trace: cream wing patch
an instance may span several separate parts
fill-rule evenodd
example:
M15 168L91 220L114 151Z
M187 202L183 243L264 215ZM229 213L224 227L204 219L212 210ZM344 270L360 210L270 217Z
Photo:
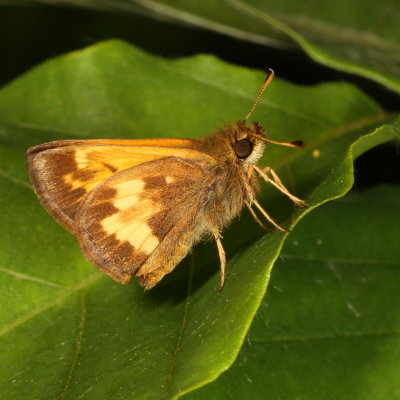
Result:
M151 228L147 222L149 218L160 210L159 206L149 199L140 198L144 190L145 183L141 179L137 179L123 182L120 182L113 187L117 192L112 204L119 211L103 219L101 222L102 229L109 235L114 235L117 240L121 242L128 242L136 249L149 254L158 246L159 242L158 238L154 235ZM140 209L134 206L140 204Z
M145 184L142 179L138 179L119 183L115 185L116 192L116 198L113 205L121 211L130 208L140 200L140 196L143 192Z

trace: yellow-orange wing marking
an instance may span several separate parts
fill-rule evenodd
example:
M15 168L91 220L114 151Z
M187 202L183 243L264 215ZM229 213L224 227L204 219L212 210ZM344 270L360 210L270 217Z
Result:
M91 262L120 283L127 283L133 275L138 275L142 285L149 288L161 279L166 273L170 272L187 253L194 241L207 230L207 224L202 223L200 210L207 198L206 192L210 189L204 183L207 175L201 161L186 160L174 157L169 157L144 163L120 172L109 178L92 190L82 203L76 217L76 234L82 249Z
M136 140L105 140L71 140L52 142L31 148L28 152L27 159L30 177L34 188L43 205L62 225L71 231L75 232L74 218L81 203L88 193L107 178L119 172L140 164L174 155L185 159L196 160L212 158L195 150L196 141L188 139L158 139Z

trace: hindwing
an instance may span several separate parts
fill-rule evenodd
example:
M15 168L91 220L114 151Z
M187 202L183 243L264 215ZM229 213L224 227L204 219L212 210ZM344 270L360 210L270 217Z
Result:
M132 275L140 275L142 284L147 288L152 286L167 273L186 255L192 244L207 228L202 223L202 209L207 196L207 189L204 184L206 173L199 163L174 157L169 157L144 163L120 172L109 178L92 190L82 203L76 217L76 234L82 249L91 262L116 280L122 283L128 282Z

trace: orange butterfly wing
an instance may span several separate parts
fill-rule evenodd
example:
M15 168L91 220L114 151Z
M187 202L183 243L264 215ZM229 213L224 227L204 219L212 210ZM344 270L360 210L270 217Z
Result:
M215 160L206 154L196 150L197 141L188 139L161 139L127 140L100 139L98 140L69 140L46 143L29 149L27 155L27 161L30 178L36 193L44 206L55 219L71 232L75 233L75 216L82 202L91 190L108 178L119 172L150 161L165 158L173 155L185 159L213 162Z

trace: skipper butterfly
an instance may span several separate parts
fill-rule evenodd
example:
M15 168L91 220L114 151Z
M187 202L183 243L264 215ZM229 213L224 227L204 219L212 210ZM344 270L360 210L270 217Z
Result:
M221 232L241 210L244 205L248 208L258 224L268 230L256 214L255 208L274 226L283 232L288 231L275 222L256 200L260 177L277 188L299 206L304 206L304 202L289 192L271 167L260 168L256 164L263 153L266 142L293 147L302 147L304 142L298 141L287 143L277 142L266 138L264 130L257 122L247 123L263 92L275 74L270 70L246 119L226 125L212 136L199 140L173 138L169 139L125 140L112 139L55 141L30 148L27 153L27 162L32 185L43 206L63 226L76 236L83 253L95 266L120 283L128 283L133 275L146 290L153 287L183 259L194 244L209 234L215 238L220 260L220 288L224 285L226 262L226 257L221 240Z

